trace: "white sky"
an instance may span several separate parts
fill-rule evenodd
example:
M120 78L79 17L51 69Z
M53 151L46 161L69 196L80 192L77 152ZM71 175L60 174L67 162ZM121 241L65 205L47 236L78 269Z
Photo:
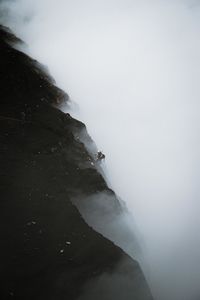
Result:
M127 204L145 241L143 264L144 271L158 300L191 300L199 293L200 269L199 216L200 212L199 193L199 157L200 149L199 136L200 122L199 118L200 74L200 16L199 1L163 0L56 0L21 0L3 5L9 7L10 18L5 21L29 46L29 53L47 66L60 87L64 89L80 107L72 113L85 122L92 137L106 155L106 170L109 181L116 192ZM156 281L162 289L155 287Z

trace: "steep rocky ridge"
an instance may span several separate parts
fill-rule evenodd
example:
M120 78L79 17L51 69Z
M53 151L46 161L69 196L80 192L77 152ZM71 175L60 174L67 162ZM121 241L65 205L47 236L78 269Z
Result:
M87 200L89 196L102 193L113 196L107 198L109 209L103 213L116 217L121 214L122 208L113 191L109 189L103 177L97 170L97 163L78 136L84 131L87 136L85 125L60 111L57 107L63 102L69 101L68 96L58 88L43 66L12 46L21 42L5 28L0 26L0 108L0 182L1 198L0 207L0 236L1 240L0 255L0 299L56 300L63 299L78 299L141 300L152 299L150 292L140 268L138 264L113 243L97 232L87 224L74 204Z

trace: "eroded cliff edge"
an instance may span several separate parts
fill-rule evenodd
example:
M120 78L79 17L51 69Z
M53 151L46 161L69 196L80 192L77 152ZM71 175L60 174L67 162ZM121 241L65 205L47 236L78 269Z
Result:
M68 101L68 96L55 85L53 80L37 62L13 47L19 40L4 27L0 27L0 97L1 101L0 122L0 186L1 190L0 213L0 238L1 242L0 253L0 299L58 300L62 299L108 300L144 300L151 299L150 292L140 268L138 264L113 243L98 233L87 224L74 204L93 195L102 192L112 196L105 214L119 215L122 208L114 193L107 186L105 181L95 166L95 160L78 137L81 132L86 132L84 124L72 118L69 114L65 114L55 107L64 101Z

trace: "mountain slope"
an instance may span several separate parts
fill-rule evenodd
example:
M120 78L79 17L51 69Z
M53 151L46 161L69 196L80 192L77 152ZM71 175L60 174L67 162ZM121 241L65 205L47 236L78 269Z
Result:
M1 241L0 254L0 299L54 300L65 299L88 299L114 300L152 299L145 280L138 264L127 255L117 246L97 232L87 224L74 204L82 198L102 191L112 195L112 210L111 214L118 215L122 209L119 202L112 191L108 188L102 176L97 170L96 163L93 156L89 153L78 137L81 132L85 130L85 125L60 111L57 106L63 102L68 102L68 96L56 86L50 76L46 73L45 68L29 57L12 46L21 42L5 28L0 26L0 97L1 101L0 124L0 178L1 182L0 237Z

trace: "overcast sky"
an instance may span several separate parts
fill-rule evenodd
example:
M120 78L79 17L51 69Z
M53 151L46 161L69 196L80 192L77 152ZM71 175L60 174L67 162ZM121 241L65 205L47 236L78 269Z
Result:
M179 0L30 0L20 0L16 1L1 1L3 9L2 21L13 29L28 45L27 52L48 66L58 85L66 91L77 105L72 110L73 115L84 121L92 137L106 156L105 172L112 187L128 205L145 242L144 249L143 268L153 289L156 281L162 286L162 292L156 285L155 290L159 300L193 300L199 292L200 280L200 257L199 217L200 213L199 162L200 145L199 138L200 120L199 116L200 106L199 98L200 94L200 1Z

